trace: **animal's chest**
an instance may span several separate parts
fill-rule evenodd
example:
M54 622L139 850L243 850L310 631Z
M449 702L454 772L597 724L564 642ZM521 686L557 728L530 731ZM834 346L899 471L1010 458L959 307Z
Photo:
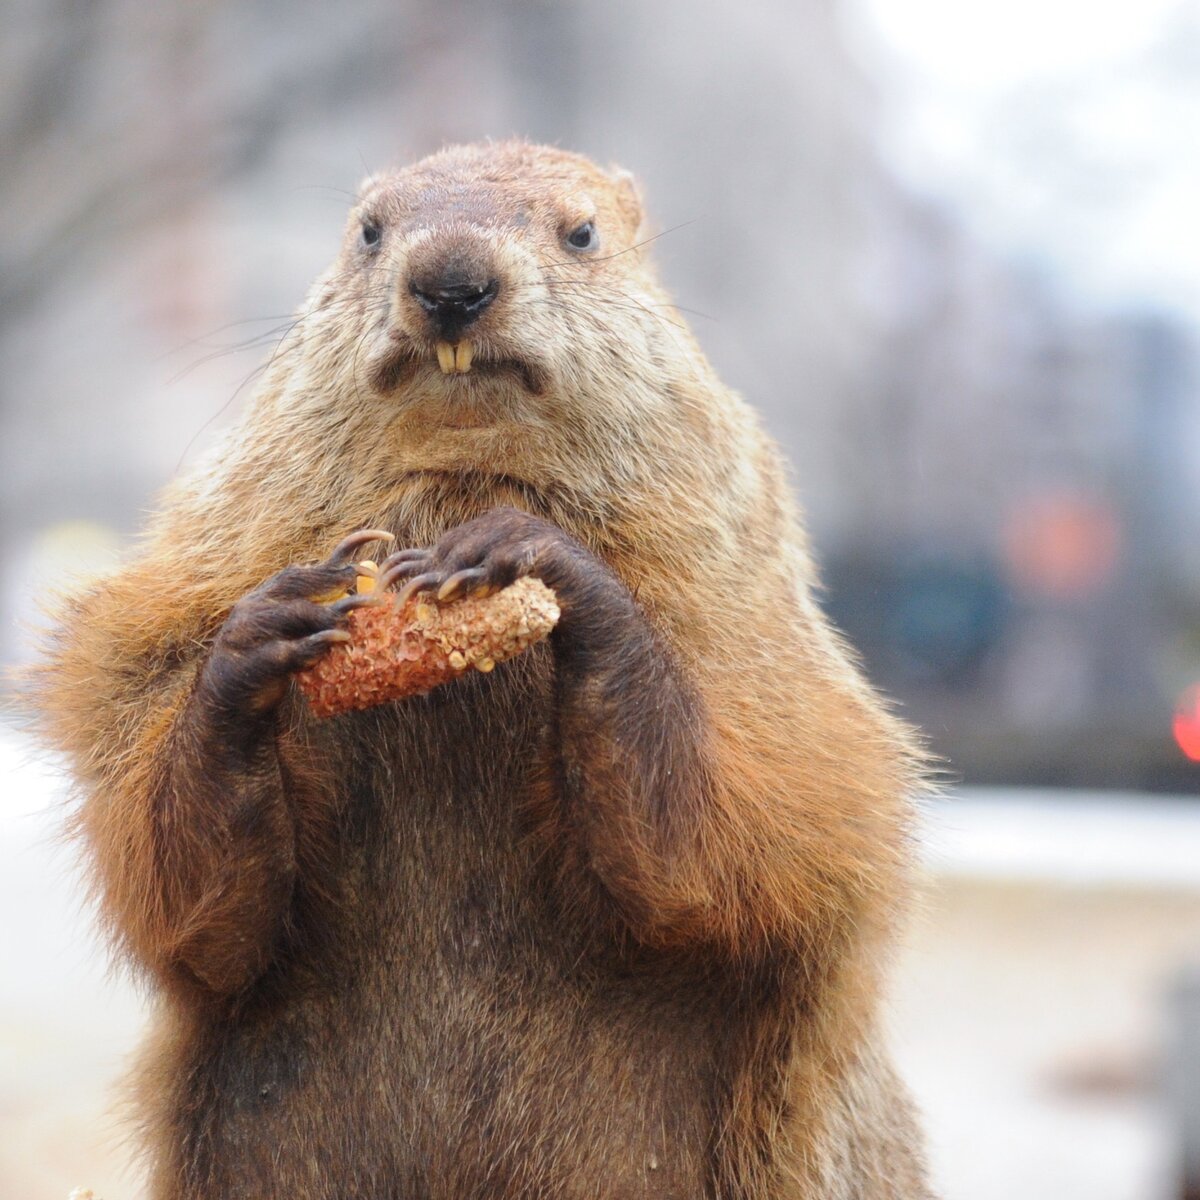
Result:
M362 717L356 736L339 750L346 817L343 828L347 869L354 872L359 916L373 919L364 949L379 953L394 952L412 963L418 954L460 955L501 935L502 926L529 921L529 912L517 912L537 891L538 825L555 810L556 730L553 708L553 665L548 648L538 648L517 662L505 664L486 676L473 672L436 691Z

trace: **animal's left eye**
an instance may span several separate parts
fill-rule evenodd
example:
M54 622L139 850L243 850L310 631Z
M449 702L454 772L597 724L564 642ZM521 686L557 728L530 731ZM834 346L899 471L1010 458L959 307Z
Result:
M598 237L594 222L589 221L575 228L567 237L566 242L571 248L577 250L590 250L595 248L598 243Z
M375 248L380 243L382 236L382 230L380 226L372 221L364 221L362 225L361 234L361 239L362 243L366 248L371 249Z

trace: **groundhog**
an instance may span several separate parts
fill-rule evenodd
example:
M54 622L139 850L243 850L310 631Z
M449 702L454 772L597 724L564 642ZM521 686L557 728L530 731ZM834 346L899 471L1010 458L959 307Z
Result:
M905 899L911 807L923 770L917 741L867 686L813 599L814 573L777 451L745 403L720 383L652 274L637 189L629 177L561 150L510 142L456 147L363 184L334 264L315 284L240 423L205 464L169 491L134 562L66 602L40 684L52 742L67 753L83 796L76 817L109 931L159 996L159 1017L133 1089L155 1196L161 1200L460 1200L464 1198L906 1198L927 1196L912 1110L880 1041L880 967ZM473 671L427 694L317 721L293 677L331 650L355 601L319 602L355 574L354 559L387 555L381 534L393 534L405 587L438 602L534 575L554 590L563 614L550 638L487 674Z

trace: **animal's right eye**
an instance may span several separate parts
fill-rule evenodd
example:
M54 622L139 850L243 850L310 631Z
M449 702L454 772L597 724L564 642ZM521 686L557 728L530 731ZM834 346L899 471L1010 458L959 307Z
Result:
M380 243L382 236L382 227L375 222L365 221L362 226L361 233L361 241L364 247L371 249L375 247Z
M598 243L597 232L593 221L587 221L570 232L565 239L568 246L572 249L582 251L595 249Z

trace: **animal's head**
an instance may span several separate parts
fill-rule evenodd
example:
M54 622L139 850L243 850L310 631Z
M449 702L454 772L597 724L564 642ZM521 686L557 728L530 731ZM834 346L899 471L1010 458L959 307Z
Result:
M333 325L354 352L347 363L358 385L403 404L429 398L475 410L517 390L535 395L589 383L589 376L605 376L650 333L653 337L672 315L664 311L639 243L642 214L636 187L627 172L607 172L581 156L546 147L512 142L452 147L404 169L366 179L348 221L339 257L311 297L310 322Z
M264 391L272 409L268 430L289 445L289 458L338 438L373 455L372 486L428 472L501 474L541 488L554 482L597 497L649 482L659 488L664 475L712 452L711 408L715 388L692 338L656 281L644 247L646 236L638 192L628 173L602 169L584 157L519 141L451 147L402 170L369 177L350 213L338 257L312 289L290 343L278 355ZM704 373L708 389L689 386Z

